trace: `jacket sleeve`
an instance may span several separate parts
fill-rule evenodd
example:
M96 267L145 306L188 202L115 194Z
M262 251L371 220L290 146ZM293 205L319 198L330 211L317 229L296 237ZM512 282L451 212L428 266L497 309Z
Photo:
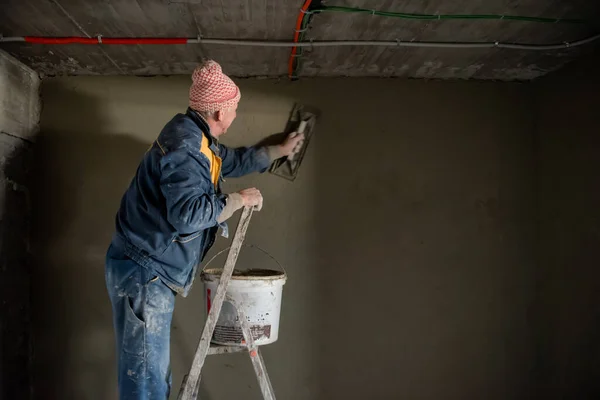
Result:
M167 221L181 234L190 234L217 225L217 218L225 207L226 196L213 193L208 162L201 153L193 154L183 150L167 154L161 160L161 169L160 188L166 200Z
M219 150L222 161L222 173L224 177L238 177L255 172L264 172L270 165L271 161L267 149L264 147L243 147L232 149L220 144L219 145Z

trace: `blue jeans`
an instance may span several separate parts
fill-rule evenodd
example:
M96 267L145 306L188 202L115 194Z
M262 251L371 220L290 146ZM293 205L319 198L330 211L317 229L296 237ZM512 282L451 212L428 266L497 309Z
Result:
M176 294L156 276L154 276L146 269L110 246L106 259L106 282L113 309L113 320L116 336L118 367L118 379L119 399L124 400L164 400L169 398L172 378L170 364L170 332Z

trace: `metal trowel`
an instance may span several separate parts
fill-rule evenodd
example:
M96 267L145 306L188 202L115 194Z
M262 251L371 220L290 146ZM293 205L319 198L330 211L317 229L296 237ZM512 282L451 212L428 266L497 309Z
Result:
M295 151L292 155L275 160L268 171L275 175L282 177L291 181L295 180L300 166L311 138L314 133L316 123L317 115L316 111L308 111L304 105L296 104L292 111L285 131L286 135L294 132L298 134L304 133L305 136L300 148Z

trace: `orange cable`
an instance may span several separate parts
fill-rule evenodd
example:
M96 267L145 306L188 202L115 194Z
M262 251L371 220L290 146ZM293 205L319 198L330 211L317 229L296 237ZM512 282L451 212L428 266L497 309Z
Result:
M306 12L310 6L312 0L306 0L300 11L297 18L295 31L294 36L294 42L297 43L299 38L300 31L302 26L302 22ZM288 63L288 75L290 79L292 79L294 70L294 58L297 52L297 47L293 47L291 53Z

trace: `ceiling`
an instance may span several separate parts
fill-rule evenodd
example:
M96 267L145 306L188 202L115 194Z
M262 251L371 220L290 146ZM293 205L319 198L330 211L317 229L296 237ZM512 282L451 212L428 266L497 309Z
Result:
M4 36L96 36L100 34L106 37L194 37L273 40L292 41L297 16L304 0L240 0L1 0L0 31ZM600 32L600 2L592 0L412 0L364 1L328 0L325 4L329 6L342 6L410 13L441 14L482 14L521 15L556 18L583 18L592 22L580 24L527 22L522 21L457 19L453 20L410 20L373 15L331 12L314 15L304 39L324 40L489 41L535 43L553 43L570 42ZM457 49L378 47L317 47L304 51L298 76L382 76L457 79L530 80L559 68L572 59L599 46L592 44L571 49L548 51L530 51L506 49ZM233 46L198 44L176 45L43 45L23 43L0 43L0 47L44 75L60 75L131 74L135 75L188 74L204 56L220 61L227 73L234 76L285 76L291 48Z

